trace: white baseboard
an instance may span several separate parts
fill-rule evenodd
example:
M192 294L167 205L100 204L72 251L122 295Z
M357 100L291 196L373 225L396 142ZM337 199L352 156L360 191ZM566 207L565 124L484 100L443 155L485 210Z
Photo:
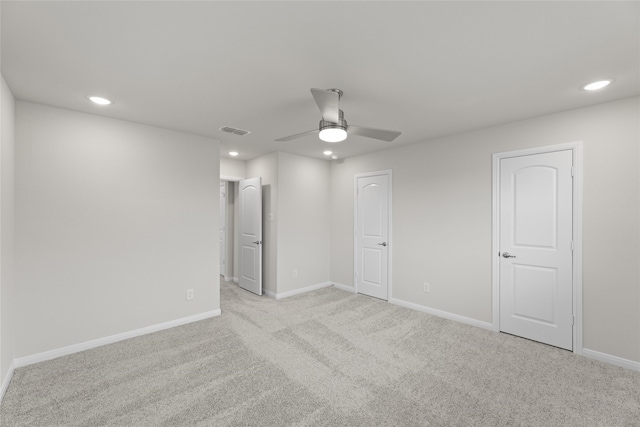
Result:
M231 281L235 283L239 283L239 279L236 277L231 277Z
M428 307L398 299L390 298L389 301L390 303L405 307L450 320L493 331L494 330L493 323L485 322L470 318Z
M353 293L355 293L355 287L341 284L335 282L331 282L331 285L338 289L348 292Z
M15 369L15 361L12 361L11 365L10 365L5 379L2 383L1 387L0 388L0 403L1 403L8 388L10 382L13 376Z
M217 316L221 314L221 309L211 311L198 314L138 329L114 335L56 349L24 357L14 359L15 368L21 367L53 359L105 345L132 338L163 330Z
M594 359L607 363L621 367L637 371L640 371L640 362L637 362L600 352L583 348L582 355L586 357Z
M390 298L388 302L398 305L451 320L467 324L489 330L496 331L492 323L480 321L462 316L412 303L397 299ZM582 350L582 356L594 359L599 361L635 371L640 371L640 362L630 360L584 348Z
M308 292L327 287L331 286L331 282L326 282L314 285L313 285L298 289L282 293L276 293L275 296L276 299L281 299Z
M263 288L263 292L267 297L276 299L276 293L271 291L265 290Z

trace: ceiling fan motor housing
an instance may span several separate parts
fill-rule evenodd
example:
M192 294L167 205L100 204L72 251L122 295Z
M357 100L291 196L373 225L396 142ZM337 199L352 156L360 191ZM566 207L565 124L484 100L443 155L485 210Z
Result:
M323 141L331 143L339 142L346 139L347 123L344 118L344 114L342 110L339 110L339 114L338 123L327 121L321 118L319 125L320 137ZM335 130L332 132L324 132L322 131Z
M347 122L344 118L344 114L342 110L339 110L339 114L338 123L327 121L323 119L320 120L319 125L319 130L321 131L324 129L342 129L346 131L347 127Z

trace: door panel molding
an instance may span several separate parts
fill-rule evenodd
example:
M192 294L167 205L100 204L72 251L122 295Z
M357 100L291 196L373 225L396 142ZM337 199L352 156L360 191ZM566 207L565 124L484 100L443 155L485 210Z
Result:
M385 299L388 301L392 299L392 254L393 249L392 226L393 222L392 211L393 201L392 197L393 193L393 189L392 170L383 170L379 171L354 174L354 190L353 192L354 200L354 274L353 291L358 294L358 238L357 234L358 218L358 185L359 179L378 176L387 176L387 195L388 211L387 215L388 219L387 234L387 244L385 248L387 252L387 295Z
M500 259L499 255L500 247L500 178L501 174L500 165L502 159L571 150L573 159L573 179L572 184L573 196L573 227L572 231L574 248L573 253L573 311L574 315L573 334L573 352L580 355L583 353L582 268L582 182L583 176L582 169L583 165L582 156L583 145L582 140L570 143L497 153L492 155L492 325L494 331L500 332Z
M239 248L238 252L239 258L239 287L261 296L263 292L262 285L262 181L260 177L240 181L238 194L239 216Z

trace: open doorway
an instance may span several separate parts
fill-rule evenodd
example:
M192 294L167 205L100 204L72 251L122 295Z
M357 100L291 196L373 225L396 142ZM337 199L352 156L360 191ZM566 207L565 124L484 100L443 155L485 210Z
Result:
M259 295L263 295L262 282L262 190L261 177L248 179L236 178L230 178L222 176L220 182L220 273L221 279L227 282L234 282L244 289Z
M235 203L237 195L237 182L221 179L220 184L220 219L219 223L220 243L220 275L223 280L230 282L232 281L237 283L238 279L235 273L237 270L237 239L235 231L236 217L236 210Z

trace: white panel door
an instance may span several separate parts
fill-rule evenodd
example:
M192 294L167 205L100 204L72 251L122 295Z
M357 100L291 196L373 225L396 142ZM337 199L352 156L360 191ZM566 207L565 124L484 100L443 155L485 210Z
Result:
M355 279L357 292L385 300L388 300L388 273L389 251L389 176L384 175L357 177L356 182L356 221L355 225L356 255Z
M219 221L220 227L219 226L220 255L220 274L226 277L227 276L226 267L226 187L225 183L220 183L220 217Z
M569 350L573 348L573 254L572 250L573 216L572 206L573 196L572 170L573 155L571 150L553 152L500 159L500 168L500 330L509 333Z
M240 272L239 283L241 287L258 295L262 295L262 194L261 177L239 181L240 234L239 267Z

